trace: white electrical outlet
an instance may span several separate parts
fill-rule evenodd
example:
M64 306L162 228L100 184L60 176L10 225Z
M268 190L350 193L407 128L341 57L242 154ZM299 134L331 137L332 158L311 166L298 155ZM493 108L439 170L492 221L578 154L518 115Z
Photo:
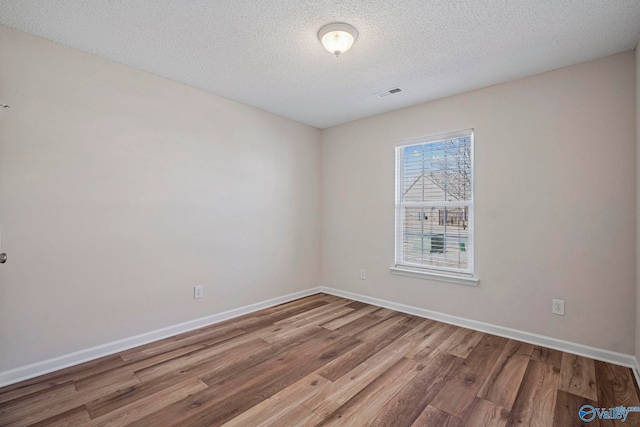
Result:
M366 270L364 269L360 269L360 278L361 280L365 280L366 278Z
M194 299L198 299L203 297L203 285L196 285L194 288Z
M564 308L564 300L554 299L552 301L552 313L558 315L563 315L563 317L565 313Z

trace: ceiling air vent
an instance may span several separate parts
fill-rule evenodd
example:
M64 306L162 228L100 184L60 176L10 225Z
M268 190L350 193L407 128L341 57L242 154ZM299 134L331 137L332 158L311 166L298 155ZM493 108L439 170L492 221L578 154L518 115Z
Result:
M392 89L376 93L374 94L381 98L401 92L402 92L402 89L398 87Z

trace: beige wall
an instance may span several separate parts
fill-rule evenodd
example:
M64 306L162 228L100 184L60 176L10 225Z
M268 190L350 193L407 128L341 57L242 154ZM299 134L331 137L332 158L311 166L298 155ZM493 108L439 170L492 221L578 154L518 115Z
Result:
M635 297L635 126L634 53L629 52L322 130L322 281L323 285L458 316L629 354L634 353ZM397 140L465 129L475 128L475 215L476 269L480 287L472 287L393 275L388 270L394 259L394 145ZM565 299L566 317L551 314L551 298ZM367 280L358 279L359 268L367 268Z
M0 111L0 216L3 248L10 260L0 267L0 371L34 362L319 285L319 130L0 26L0 101L12 107ZM205 284L205 298L193 300L193 285Z

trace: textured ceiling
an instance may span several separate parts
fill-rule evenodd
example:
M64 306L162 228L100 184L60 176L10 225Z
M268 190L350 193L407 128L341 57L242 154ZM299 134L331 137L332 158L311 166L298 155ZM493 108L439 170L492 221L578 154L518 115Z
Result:
M612 54L634 48L640 34L640 1L634 0L214 0L0 0L0 23L42 37L320 128L326 127ZM315 35L325 23L346 21L357 28L360 36L352 49L337 59L325 51ZM373 94L401 86L401 93L381 98Z

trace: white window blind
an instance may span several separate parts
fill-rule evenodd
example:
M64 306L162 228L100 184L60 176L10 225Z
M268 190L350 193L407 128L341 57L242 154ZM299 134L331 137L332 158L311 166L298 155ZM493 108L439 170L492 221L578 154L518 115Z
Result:
M465 131L405 141L396 147L396 236L395 261L396 267L407 267L421 270L469 274L473 273L473 130Z

